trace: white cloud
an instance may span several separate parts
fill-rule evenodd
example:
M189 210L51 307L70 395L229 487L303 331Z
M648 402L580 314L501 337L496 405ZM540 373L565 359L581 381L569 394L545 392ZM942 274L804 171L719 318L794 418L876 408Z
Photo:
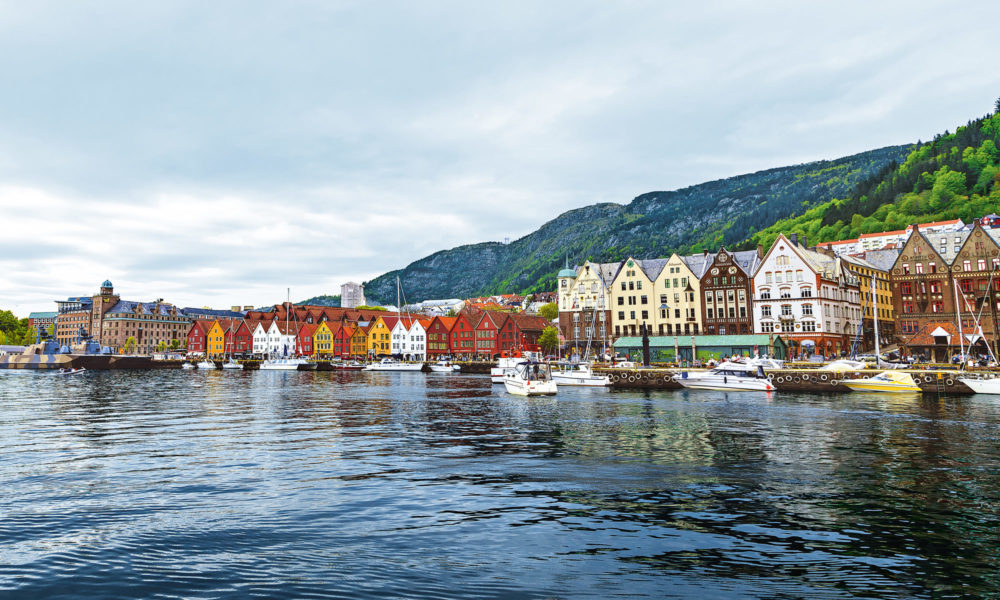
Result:
M107 276L126 297L223 306L275 302L290 285L296 298L337 291L341 281L362 280L454 245L522 236L565 210L601 201L627 202L634 196L760 169L843 155L931 136L990 110L1000 84L990 52L1000 5L984 2L960 35L940 35L940 4L928 2L844 3L837 4L720 2L680 7L660 2L432 3L175 3L155 5L121 1L94 6L39 2L0 9L0 68L8 94L0 94L0 208L5 234L0 242L0 306L21 311L51 309L53 299L92 291Z

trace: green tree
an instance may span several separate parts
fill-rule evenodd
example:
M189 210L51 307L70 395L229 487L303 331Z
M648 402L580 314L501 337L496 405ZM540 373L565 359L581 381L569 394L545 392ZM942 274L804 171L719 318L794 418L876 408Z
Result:
M559 311L558 306L555 302L551 302L541 306L538 311L539 315L545 318L550 321L554 320L558 317Z
M171 340L170 345L170 349L175 350L179 348L180 346L180 340L175 338L176 339Z
M550 353L559 346L559 335L558 330L554 327L549 326L544 329L538 341L539 345L547 352Z
M944 166L935 173L935 180L931 190L930 207L935 210L939 209L957 197L963 196L967 195L964 173L957 171L953 171L946 166Z
M167 350L167 342L165 341L161 341L157 344L156 349L157 352L162 352Z
M131 336L127 338L123 347L123 354L132 354L136 351L137 343L136 339Z

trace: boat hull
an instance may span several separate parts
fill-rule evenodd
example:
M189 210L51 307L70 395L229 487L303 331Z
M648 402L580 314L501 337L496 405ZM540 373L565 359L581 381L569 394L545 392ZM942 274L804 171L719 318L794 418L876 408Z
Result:
M882 393L921 393L922 391L919 386L902 384L895 384L887 382L873 382L865 380L843 380L839 383L853 391L875 392Z
M603 376L576 377L561 375L553 373L552 377L554 382L559 386L573 386L596 387L607 387L612 385L609 377Z
M506 391L511 394L521 396L532 396L557 395L557 384L553 381L527 381L511 378L505 378L504 383Z
M683 387L690 389L724 391L764 391L766 392L775 391L775 387L768 379L748 378L745 380L741 378L731 377L725 379L721 378L712 378L675 378L674 380Z
M983 379L960 377L956 379L963 383L972 390L975 394L987 394L1000 395L1000 378L992 379Z

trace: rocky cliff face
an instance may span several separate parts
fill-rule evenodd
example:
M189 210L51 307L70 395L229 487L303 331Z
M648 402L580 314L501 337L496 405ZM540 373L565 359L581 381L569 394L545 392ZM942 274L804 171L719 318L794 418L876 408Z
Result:
M567 257L572 265L587 260L610 261L632 256L644 258L717 249L723 245L731 248L746 242L753 233L783 218L799 214L819 203L848 195L861 180L904 158L912 146L892 146L835 160L772 169L667 192L651 192L637 197L627 205L603 203L569 211L544 224L538 230L507 245L496 243L474 244L441 251L365 283L366 297L388 302L395 302L395 276L400 276L408 300L548 290L555 288L555 275Z

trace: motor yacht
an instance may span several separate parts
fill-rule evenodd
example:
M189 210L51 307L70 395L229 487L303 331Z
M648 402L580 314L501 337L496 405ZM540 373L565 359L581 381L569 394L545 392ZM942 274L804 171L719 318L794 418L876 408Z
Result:
M553 381L549 364L525 361L512 368L507 369L503 376L503 381L506 391L511 394L523 396L554 395L557 393L557 383Z
M307 370L299 368L311 366L315 369L315 363L309 363L306 359L300 358L275 358L262 361L260 365L260 370Z
M217 369L216 363L213 361L205 359L197 363L197 368L200 370L213 370Z
M894 371L884 371L876 375L864 378L844 379L839 382L853 391L892 393L918 393L922 391L909 373Z
M686 388L692 389L740 391L774 391L776 388L766 376L762 359L757 361L737 362L726 361L707 371L690 372L685 371L673 376L673 380Z
M557 363L557 368L552 371L552 379L560 386L579 386L602 387L610 386L611 382L610 377L606 375L599 375L594 373L590 364L586 363Z
M432 372L438 372L451 373L460 371L461 367L453 364L447 360L440 360L428 366Z
M962 382L976 394L987 394L1000 395L1000 378L982 378L969 375L956 377L956 380Z
M423 363L412 363L402 362L392 358L383 358L381 361L367 365L364 369L366 371L421 371L423 368Z

